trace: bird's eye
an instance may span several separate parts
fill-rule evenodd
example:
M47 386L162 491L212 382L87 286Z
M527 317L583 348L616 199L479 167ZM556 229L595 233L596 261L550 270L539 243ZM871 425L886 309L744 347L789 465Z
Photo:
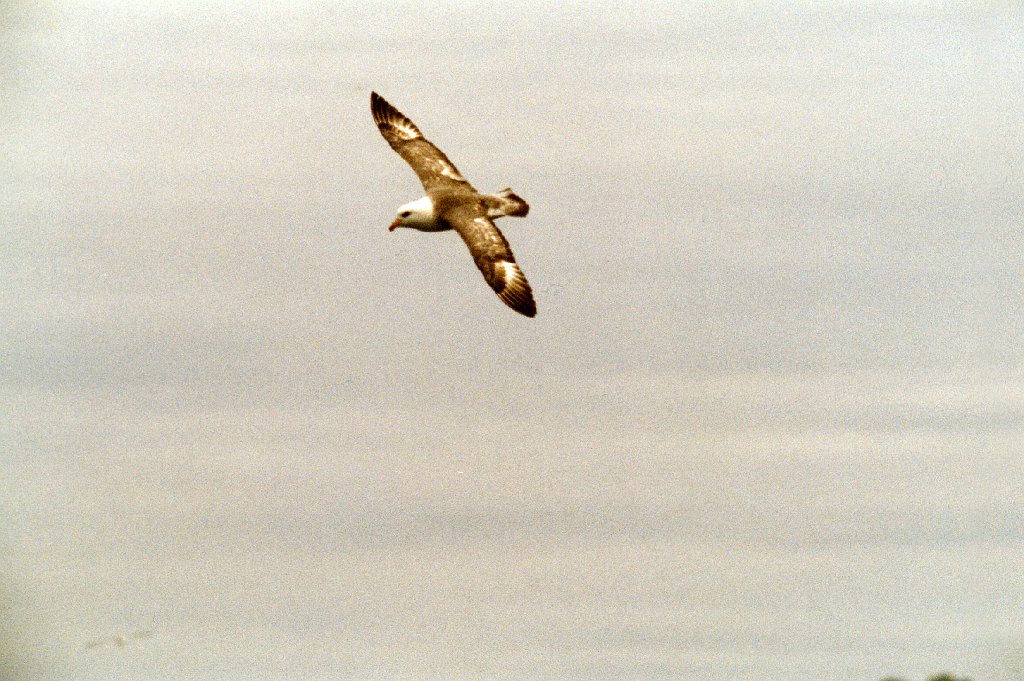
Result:
M403 211L400 215L401 218L406 218L412 213L409 211Z

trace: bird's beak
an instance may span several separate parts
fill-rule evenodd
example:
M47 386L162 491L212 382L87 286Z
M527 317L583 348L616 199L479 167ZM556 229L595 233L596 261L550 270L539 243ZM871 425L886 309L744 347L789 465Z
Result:
M400 219L396 218L390 225L388 228L389 232L393 231L400 226Z

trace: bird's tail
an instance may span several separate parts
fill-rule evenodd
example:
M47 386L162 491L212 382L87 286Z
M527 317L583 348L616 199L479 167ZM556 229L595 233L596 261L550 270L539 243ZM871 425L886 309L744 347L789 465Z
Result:
M523 217L527 215L529 211L529 206L526 201L517 195L509 188L506 188L488 198L493 199L488 206L488 216L494 218L508 216Z

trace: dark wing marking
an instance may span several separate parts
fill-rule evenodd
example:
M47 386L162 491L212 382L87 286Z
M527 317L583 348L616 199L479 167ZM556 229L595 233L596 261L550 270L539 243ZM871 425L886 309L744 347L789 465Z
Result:
M508 306L525 316L532 317L536 316L536 306L529 283L517 264L506 239L490 219L481 212L467 206L454 208L446 212L444 217L465 241L474 260L489 285Z
M389 144L416 172L428 195L440 190L475 191L446 156L433 144L425 139L415 124L376 93L371 92L371 110L375 121L382 135Z

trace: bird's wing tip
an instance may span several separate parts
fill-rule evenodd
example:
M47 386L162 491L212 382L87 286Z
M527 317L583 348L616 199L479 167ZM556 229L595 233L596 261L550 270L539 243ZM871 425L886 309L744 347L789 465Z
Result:
M492 285L500 298L511 308L517 312L531 318L536 315L536 306L531 287L517 264L511 260L499 261L501 271L495 273L498 277L496 282Z

